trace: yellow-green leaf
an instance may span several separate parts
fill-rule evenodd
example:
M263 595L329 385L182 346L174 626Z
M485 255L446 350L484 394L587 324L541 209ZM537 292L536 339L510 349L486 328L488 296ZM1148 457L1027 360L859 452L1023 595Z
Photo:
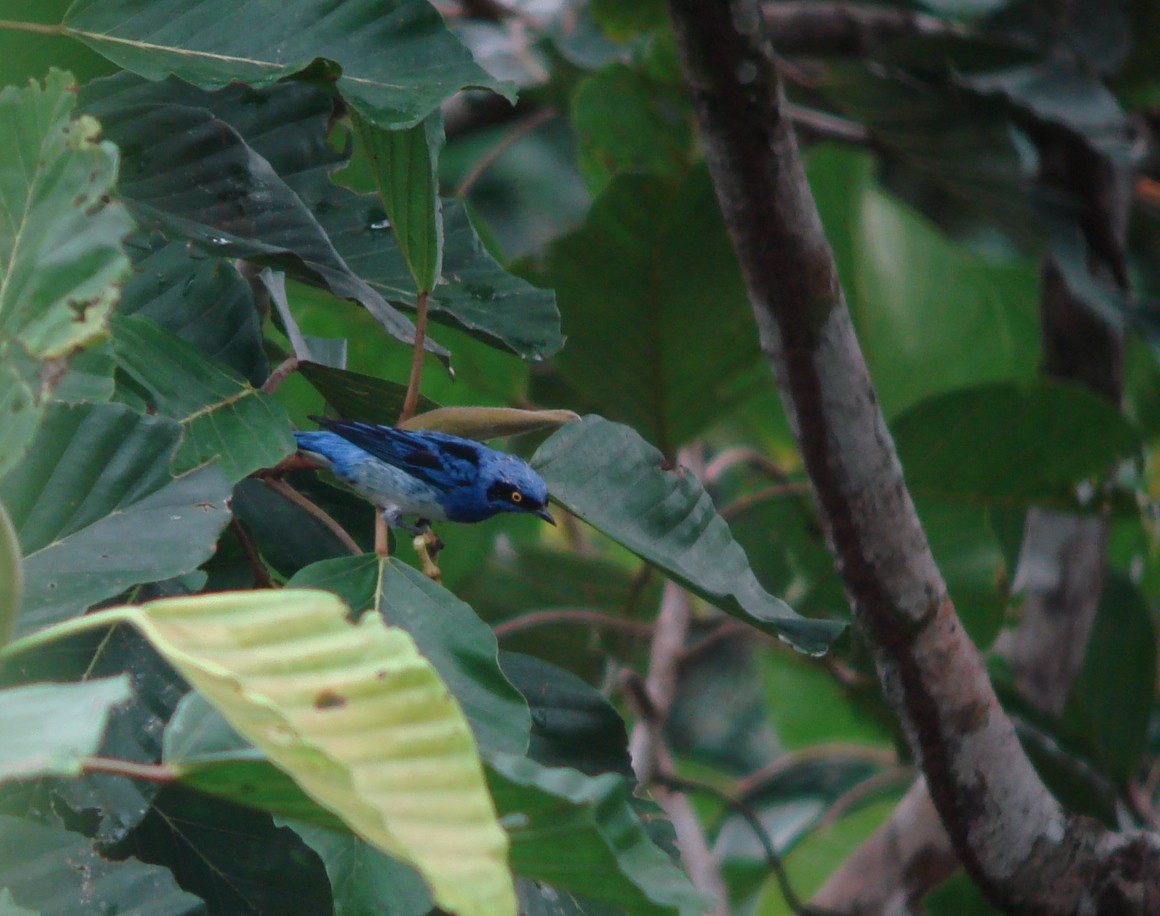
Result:
M508 866L508 840L499 824L467 720L441 680L404 630L388 627L373 613L351 624L346 606L329 592L283 588L279 591L224 593L166 600L89 615L87 625L110 620L131 623L241 734L298 783L302 790L377 848L415 867L430 887L436 903L445 910L468 916L516 913L514 886Z

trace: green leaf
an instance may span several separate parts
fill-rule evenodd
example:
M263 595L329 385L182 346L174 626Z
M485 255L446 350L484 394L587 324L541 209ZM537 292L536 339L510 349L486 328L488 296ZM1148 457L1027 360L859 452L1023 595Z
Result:
M682 105L664 97L661 88L627 65L618 62L581 81L572 99L572 123L579 141L578 164L590 192L595 196L604 190L614 175L628 173L678 178L688 170L692 156L694 132L691 121L686 119L687 101Z
M114 78L93 83L80 94L85 110L100 117L106 135L119 145L124 159L118 187L138 219L168 235L192 239L211 254L244 258L285 270L288 274L363 305L393 337L408 344L414 340L414 328L408 320L356 275L338 254L308 206L255 150L226 122L205 108L161 102L174 91L169 83L145 90L132 80ZM444 356L446 352L433 343L427 348ZM164 146L158 146L157 137L167 138Z
M7 506L24 551L25 597L17 631L24 632L80 613L95 602L114 596L131 585L165 579L193 570L213 553L219 532L228 522L229 483L217 468L208 467L175 479L169 473L170 459L182 433L177 423L163 418L141 416L120 404L51 406L28 455L0 484L0 500Z
M1120 787L1129 784L1133 778L1146 744L1153 699L1157 662L1156 636L1149 608L1129 581L1113 574L1106 579L1082 669L1069 696L1064 718L1077 723L1090 742L1101 767Z
M329 829L306 822L283 822L296 832L319 856L325 865L330 882L335 916L361 916L372 913L382 916L426 916L433 907L430 892L413 870L376 849L352 833Z
M130 699L132 695L129 677L125 675L76 683L36 683L0 690L0 732L6 737L0 752L0 782L44 776L75 776L82 772L85 758L96 753L113 707Z
M347 370L335 368L312 362L304 362L299 365L299 371L326 400L329 405L343 418L389 426L393 426L401 413L406 391L405 385ZM435 409L438 405L426 398L420 396L419 409L423 411Z
M280 5L275 16L262 0L77 0L66 14L63 31L125 68L155 81L172 73L203 88L216 89L235 81L262 87L304 70L317 58L329 63L329 71L338 70L336 88L365 118L386 129L409 127L424 119L444 100L462 88L485 88L509 95L512 87L494 80L474 62L469 52L447 29L437 11L424 0L293 0Z
M531 720L526 701L506 678L497 661L498 648L494 634L469 606L410 566L395 560L366 555L319 562L299 572L288 582L289 587L326 589L340 596L355 612L371 609L391 624L407 631L447 685L469 719L477 741L482 749L520 753L526 751Z
M567 410L529 410L501 407L449 407L434 409L417 414L401 425L405 429L434 430L481 441L548 429L557 429L565 424L579 420L579 415Z
M129 247L135 270L125 286L115 314L123 316L134 315L147 318L230 367L254 384L260 384L268 373L268 362L262 348L261 321L250 288L228 259L208 256L180 241L167 242L158 235L147 237L142 235L130 240Z
M181 916L205 913L202 900L180 889L168 869L136 860L112 861L99 854L93 847L93 841L80 834L7 815L0 815L0 846L6 853L0 860L0 886L7 888L16 904L33 907L44 916L82 914L147 912Z
M33 910L18 906L12 899L10 890L5 888L0 891L0 916L39 916L38 912Z
M653 843L632 807L629 784L623 777L610 773L591 778L573 769L544 767L529 759L506 755L488 756L490 788L511 837L512 868L519 874L562 890L622 906L630 913L705 912L706 901L676 864Z
M117 622L132 624L229 723L317 801L378 848L414 866L428 883L437 905L460 914L515 914L514 886L506 863L507 839L499 827L467 720L405 630L385 626L377 615L365 615L355 624L347 619L348 608L332 595L312 590L282 589L194 596L112 609L82 619L85 629ZM37 634L37 645L61 633Z
M593 415L561 428L538 449L531 462L547 481L553 499L641 557L705 600L811 654L823 654L845 626L835 621L807 619L796 614L785 602L769 594L758 584L745 556L694 474L682 469L670 470L663 456L629 428Z
M21 563L22 552L16 532L4 504L0 500L0 645L7 641L14 628L20 608L23 589L23 577Z
M214 460L232 484L259 468L272 467L296 448L288 419L283 409L266 394L255 389L225 365L207 358L195 347L146 318L114 316L112 324L114 350L120 367L145 393L150 408L181 423L185 434L174 460L174 469L180 473Z
M534 656L502 651L500 658L503 671L524 697L530 707L532 723L528 757L545 766L566 766L589 775L612 771L631 778L633 772L628 753L628 738L624 720L601 693L568 671Z
M99 139L101 127L90 117L72 118L76 90L70 75L53 69L42 87L34 83L21 90L9 87L0 92L0 116L10 127L0 140L0 310L0 425L5 431L4 449L0 450L0 475L17 462L29 444L48 396L70 353L98 338L119 291L117 284L130 267L121 244L132 228L132 221L122 204L107 200L117 176L118 154L113 144Z
M1005 381L1033 382L1037 375L1039 339L1036 269L1031 261L981 257L944 236L937 228L874 182L874 158L864 153L824 146L809 157L808 174L877 393L889 417L929 396L976 384Z
M370 162L374 180L389 219L395 241L410 272L417 293L431 293L441 276L443 251L443 227L441 202L438 193L438 157L444 138L442 117L437 111L412 127L396 130L378 129L355 112L352 117L355 132Z
M1107 473L1115 463L1136 453L1140 446L1138 434L1116 407L1078 384L1047 381L1026 388L1010 384L984 385L931 397L899 416L891 426L909 487L916 496L984 505L1038 503L1074 504L1074 487L1085 480Z
M432 319L457 327L477 338L506 349L524 358L540 361L557 352L564 345L554 291L539 288L505 270L485 249L461 200L447 199L442 201L444 234L442 282L436 287L428 303ZM410 275L397 245L387 243L391 235L381 210L371 195L332 194L325 199L334 203L322 213L321 220L342 256L369 284L392 302L413 308L415 297Z
M679 182L633 176L618 176L595 202L584 226L550 245L545 271L535 273L536 280L554 288L568 319L569 345L552 361L559 374L586 398L584 406L632 426L669 456L733 408L743 398L769 382L769 371L760 354L757 333L734 253L723 226L707 171L700 167Z

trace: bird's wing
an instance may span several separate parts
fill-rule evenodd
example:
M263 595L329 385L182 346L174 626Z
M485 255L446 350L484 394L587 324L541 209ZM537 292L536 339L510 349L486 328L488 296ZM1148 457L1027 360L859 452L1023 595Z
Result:
M444 434L429 432L416 432L352 421L338 421L313 415L311 419L377 458L429 484L444 489L462 486L475 480L478 473L482 447L473 442Z

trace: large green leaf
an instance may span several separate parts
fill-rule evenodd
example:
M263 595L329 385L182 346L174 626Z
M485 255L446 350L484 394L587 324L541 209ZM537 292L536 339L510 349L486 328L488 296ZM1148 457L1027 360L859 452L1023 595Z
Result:
M811 654L823 654L845 625L835 621L806 619L795 613L784 601L767 593L757 581L745 556L695 475L683 469L670 469L663 455L627 427L592 415L560 429L539 448L531 461L548 483L552 498L704 599Z
M0 885L8 890L16 904L32 907L43 916L97 916L110 913L152 912L175 916L205 913L202 900L180 889L167 869L132 859L113 861L99 854L90 839L80 834L8 815L0 815L0 848L5 852L0 858Z
M268 362L262 348L262 333L260 317L249 287L228 259L209 256L197 250L192 251L184 241L166 242L160 235L142 236L131 239L128 246L135 270L125 285L116 313L120 315L137 315L149 319L233 369L255 385L263 383L268 371Z
M0 501L0 646L7 640L15 625L20 606L23 589L23 578L21 566L21 547L11 520L2 501Z
M391 303L414 308L415 286L377 194L357 194L332 182L329 175L349 158L328 143L333 103L325 93L301 83L286 83L258 90L239 85L211 94L173 80L153 85L124 74L89 89L122 110L160 103L211 111L245 139L251 152L261 157L312 212L346 265ZM485 251L460 201L443 201L444 243L443 276L429 302L432 318L461 328L482 339L529 358L545 358L563 345L554 295L508 273ZM316 267L324 252L300 246ZM221 233L208 233L209 244L222 237ZM366 290L359 286L358 295L365 298Z
M0 780L25 779L47 775L74 776L82 771L84 759L97 751L112 707L129 699L132 694L127 674L115 677L76 683L36 683L0 690L0 732L6 737L0 751Z
M210 251L273 265L292 275L365 306L393 337L408 343L414 340L414 326L347 266L305 203L241 137L225 122L206 109L168 104L121 108L116 96L101 95L107 86L103 80L82 97L88 111L98 112L107 135L119 144L125 161L118 188L140 221L169 234L193 239ZM433 343L429 349L441 352Z
M368 555L324 561L306 568L289 580L289 587L320 588L334 592L356 611L372 609L391 625L406 630L443 679L467 715L481 749L522 753L527 749L531 720L526 701L506 678L497 661L498 648L492 631L466 604L410 566L395 560Z
M69 353L98 337L118 294L118 283L130 266L120 244L132 229L132 221L122 204L108 200L118 169L118 153L113 144L98 139L101 128L91 117L72 118L76 92L70 75L53 70L42 87L34 83L23 89L7 88L0 92L0 115L8 126L0 140L0 305L0 425L5 431L4 447L0 450L0 475L16 462L30 443L54 379L59 379Z
M1157 666L1156 634L1149 609L1129 580L1111 575L1105 583L1082 669L1068 698L1065 720L1074 722L1090 742L1100 767L1119 785L1128 785L1135 776L1147 739Z
M630 785L622 776L608 773L592 778L570 768L542 766L532 760L511 755L489 755L489 785L501 814L510 826L512 866L517 873L563 890L623 906L629 913L705 912L706 901L676 864L652 842L632 806ZM562 843L568 852L561 854Z
M114 350L120 367L144 393L150 409L182 423L184 437L174 460L175 470L181 472L215 460L232 484L259 468L271 467L296 449L286 413L270 396L254 388L228 367L203 355L199 349L145 317L114 317L112 324Z
M873 181L873 159L865 154L828 146L810 155L808 173L875 386L888 417L928 396L970 385L1002 381L1032 382L1036 376L1039 340L1035 265L1030 262L983 258L946 238L937 228L884 191Z
M515 913L514 887L506 864L507 840L496 819L468 723L447 689L405 630L385 626L378 614L363 615L356 624L347 619L348 607L322 591L283 589L194 596L102 611L68 624L72 631L124 622L133 626L248 740L317 802L379 848L415 867L428 883L438 906L462 914ZM61 634L60 628L7 649L15 653Z
M699 167L679 182L634 176L617 176L596 201L584 226L550 245L545 269L534 277L554 289L568 319L568 346L552 362L565 381L584 394L587 404L565 405L591 409L631 425L669 456L763 384L770 385L768 369L760 355L757 333L734 253L723 226L707 171Z
M892 427L909 488L918 496L986 505L1039 502L1074 504L1074 487L1090 478L1107 473L1115 464L1139 451L1139 436L1125 417L1109 402L1076 384L1046 381L1026 388L1010 384L985 385L931 397L899 416Z
M285 821L285 825L294 830L319 856L325 865L330 882L335 916L361 916L372 913L382 916L426 916L433 907L430 893L414 871L376 849L354 834L303 822Z
M299 367L299 371L343 418L384 425L393 426L401 413L406 393L406 385L312 362L304 362ZM421 396L418 408L423 411L435 408L437 404Z
M95 404L51 407L27 457L0 483L0 499L8 508L24 551L25 596L18 630L23 632L83 612L86 608L133 585L165 579L191 571L212 554L219 532L228 522L229 483L217 468L208 467L175 479L169 475L170 458L181 436L180 425L164 418L142 416L119 404Z
M437 11L425 0L287 0L273 10L262 0L76 0L65 15L64 31L125 68L157 81L172 73L203 88L216 89L235 81L259 85L271 84L306 68L320 58L337 71L336 88L360 113L382 128L400 128L417 124L447 98L464 87L486 88L507 93L511 88L492 79L445 26Z
M356 114L352 118L356 134L371 164L373 176L392 228L394 239L409 270L417 293L430 293L440 278L442 269L443 243L442 207L438 192L438 155L444 139L442 116L437 112L412 127L396 130L383 130Z

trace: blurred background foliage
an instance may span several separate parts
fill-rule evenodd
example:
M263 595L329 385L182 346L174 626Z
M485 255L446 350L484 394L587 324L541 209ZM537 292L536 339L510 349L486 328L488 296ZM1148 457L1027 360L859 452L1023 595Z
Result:
M332 530L255 475L291 452L290 429L325 409L387 423L397 414L412 357L405 339L416 293L387 231L367 150L352 140L347 107L401 132L442 106L443 284L435 286L422 394L433 404L565 408L623 423L702 484L728 528L707 548L708 564L739 543L761 588L806 617L848 621L848 609L747 303L745 288L717 209L662 2L552 0L436 3L463 69L420 108L331 94L345 47L313 49L325 61L285 68L285 83L222 71L207 75L113 49L92 36L126 26L139 2L1 2L0 84L17 87L67 69L81 85L76 101L121 151L117 192L137 226L120 230L131 265L111 317L84 339L44 403L39 428L0 462L0 599L24 569L19 634L114 601L308 583L377 607L381 589ZM926 29L777 47L809 177L872 376L935 555L966 629L983 650L1021 617L1015 574L1026 514L1036 505L1110 518L1109 575L1085 663L1061 716L1041 717L1010 701L1044 778L1065 804L1116 825L1156 826L1160 784L1155 621L1160 602L1160 541L1157 537L1160 307L1160 21L1149 2L930 0L848 6L898 12ZM393 599L416 611L410 631L463 705L515 687L532 714L530 758L632 782L624 747L638 712L624 684L645 675L666 572L698 594L663 735L720 867L734 913L792 912L768 859L774 852L803 900L886 818L915 775L857 632L847 632L827 657L808 657L720 612L729 601L686 570L680 544L626 516L630 489L579 496L557 531L515 515L472 526L441 526L443 590ZM233 802L116 776L50 774L5 784L0 796L4 848L28 853L0 858L0 911L82 912L47 894L74 854L90 856L115 907L148 898L154 912L368 912L428 912L430 897L398 863L378 861L380 889L345 884L319 835ZM6 685L132 672L137 700L113 713L100 755L152 764L185 685L135 637L118 631L97 646L79 639L3 670ZM641 912L693 904L624 864L606 838L593 846L545 845L514 861L527 913ZM1093 321L1126 337L1122 403L1048 371L1041 338L1041 265L1050 258ZM373 513L355 497L306 472L288 481L335 519L363 552L373 545ZM671 849L671 831L649 802L617 797L649 849ZM961 876L928 896L931 914L990 912ZM36 356L0 304L0 353L14 365ZM541 861L576 855L575 871L608 867L627 877L609 890ZM206 0L190 47L230 19ZM395 589L415 588L410 545L398 544ZM567 823L585 840L607 828L587 809ZM531 458L546 433L492 443ZM191 494L201 510L194 521L164 521ZM40 886L14 877L35 860L50 863ZM290 354L311 362L260 390ZM98 575L87 574L111 548L125 561ZM486 678L462 658L484 646ZM66 24L30 33L20 23Z

